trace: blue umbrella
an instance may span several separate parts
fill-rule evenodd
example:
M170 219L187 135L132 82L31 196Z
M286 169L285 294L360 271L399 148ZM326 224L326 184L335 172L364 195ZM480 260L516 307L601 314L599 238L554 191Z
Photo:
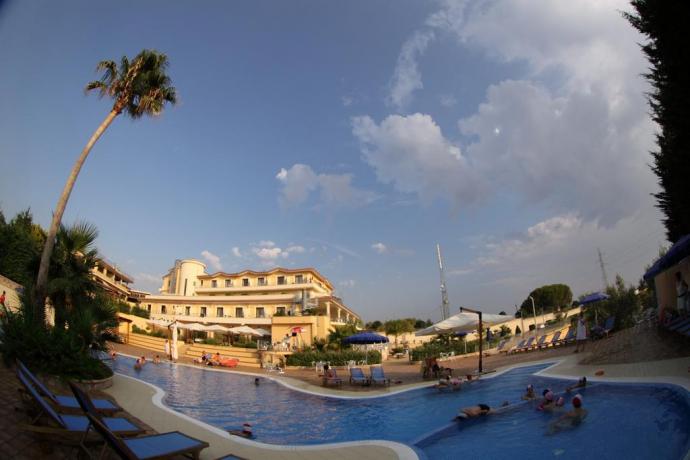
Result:
M678 239L673 246L669 249L665 255L658 259L644 275L644 279L648 281L667 269L679 263L683 259L690 255L690 233Z
M600 292L598 292L586 296L578 302L581 305L585 305L608 299L609 297L608 295Z
M366 345L370 344L381 343L388 343L389 339L385 336L369 331L365 331L349 336L342 340L343 343L348 344L365 344L365 363L368 363L368 353Z

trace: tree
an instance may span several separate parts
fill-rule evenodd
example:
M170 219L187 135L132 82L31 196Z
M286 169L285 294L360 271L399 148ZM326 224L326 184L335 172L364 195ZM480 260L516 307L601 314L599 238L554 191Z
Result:
M532 291L522 304L520 308L521 317L530 317L535 316L532 307L532 301L529 297L534 298L534 309L537 315L542 311L547 313L556 310L561 307L569 306L572 301L572 293L568 285L561 284L554 284L540 287Z
M368 330L376 331L380 331L382 328L383 324L380 320L376 320L371 322L366 323L365 328Z
M328 341L332 348L340 349L342 346L342 340L358 332L355 326L350 324L340 326L333 326L328 336Z
M398 336L408 332L412 332L415 330L414 325L415 319L397 319L395 320L390 320L385 322L383 326L384 330L387 335L393 335L395 338L395 345L398 346Z
M34 223L32 213L28 209L17 214L9 223L5 222L4 215L0 211L0 273L18 283L27 286L35 279L36 269L42 248L45 241L45 233L39 225Z
M175 89L166 73L168 62L166 55L153 50L142 50L131 62L123 55L119 66L113 61L101 61L97 66L97 71L104 71L101 80L89 82L84 91L98 90L100 97L107 96L113 99L114 103L110 112L92 135L74 165L57 203L43 249L35 286L34 304L34 320L41 325L45 322L45 314L44 301L46 296L49 266L56 238L68 200L78 175L93 146L118 115L124 113L136 120L144 115L157 116L162 112L166 103L175 104L177 99Z
M657 205L663 213L668 240L674 242L684 235L690 233L690 181L690 95L687 85L690 80L690 53L687 45L690 41L690 33L687 25L690 21L690 1L634 0L631 3L637 14L624 14L630 24L649 39L640 46L650 62L650 72L644 75L653 87L647 94L654 121L659 125L661 132L656 135L658 149L652 153L653 161L652 171L657 175L661 191L655 194Z
M505 316L507 315L505 311L502 311L497 314L504 316Z

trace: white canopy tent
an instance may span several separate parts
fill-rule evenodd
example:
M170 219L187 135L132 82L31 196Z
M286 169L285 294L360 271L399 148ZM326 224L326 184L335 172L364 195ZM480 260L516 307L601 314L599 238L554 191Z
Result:
M231 328L216 324L212 325L206 326L204 330L212 332L230 332Z
M271 332L265 329L261 328L256 328L255 331L263 336L270 336L271 334Z
M434 335L438 334L460 332L470 332L478 329L478 318L477 314L468 312L461 312L424 329L415 332L416 336ZM507 315L499 315L482 313L482 322L483 326L490 326L500 324L514 319Z
M192 331L207 331L206 327L202 324L198 323L182 323L178 322L176 326L180 329L184 329Z

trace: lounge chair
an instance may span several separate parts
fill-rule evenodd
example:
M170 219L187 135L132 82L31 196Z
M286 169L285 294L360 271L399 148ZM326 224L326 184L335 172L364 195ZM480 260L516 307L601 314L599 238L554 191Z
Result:
M570 342L575 341L577 331L575 327L570 327L566 335L563 339L559 340L559 344L566 345Z
M562 330L561 332L560 330L555 332L551 340L544 345L545 348L549 346L554 347L559 341Z
M547 335L542 335L532 347L532 348L539 349L545 346L545 342Z
M507 351L508 350L504 350L505 346L508 342L508 340L502 340L497 346L496 351L499 352Z
M523 346L515 350L516 352L525 351L531 349L535 340L535 337L533 336L531 337L529 337L526 342Z
M47 398L59 409L72 411L79 410L80 406L76 399L72 396L55 395L19 360L17 360L18 372L21 372L31 383L37 390L41 394ZM122 410L119 406L105 399L94 399L93 402L97 411L102 413L111 415L114 413Z
M511 348L508 352L511 353L517 352L519 350L524 346L527 340L528 339L522 339L517 345Z
M104 423L94 413L88 412L87 417L98 433L105 439L106 443L101 454L102 459L107 445L121 458L127 460L162 459L172 458L179 455L188 455L195 459L199 458L200 451L210 446L208 443L186 435L178 431L127 439L120 438Z
M329 368L329 369L326 374L324 374L323 378L323 382L324 386L335 385L340 386L338 385L342 385L342 379L337 376L337 371L333 368ZM327 374L330 373L330 376Z
M357 367L351 367L350 370L350 378L349 380L351 384L356 384L354 383L365 385L369 383L369 379L365 376L361 368Z
M39 413L33 419L30 425L22 426L26 430L40 433L60 435L71 434L79 434L83 435L83 439L88 434L91 424L88 418L82 415L75 415L61 414L55 411L51 405L39 394L37 390L22 372L18 372L17 374L20 381L24 386L31 397L37 404L39 408ZM103 423L111 430L121 435L128 436L140 434L144 432L142 428L134 424L123 418L103 418ZM58 427L43 426L35 425L44 414L48 416Z
M667 328L668 330L673 331L681 331L687 327L690 323L690 318L686 317L680 317L675 320L671 322Z
M614 329L616 317L615 316L611 316L606 319L606 320L603 326L603 331L608 338L609 333Z
M385 376L383 368L380 366L372 366L370 369L371 374L370 377L371 384L375 384L379 383L385 385L390 385L390 379Z

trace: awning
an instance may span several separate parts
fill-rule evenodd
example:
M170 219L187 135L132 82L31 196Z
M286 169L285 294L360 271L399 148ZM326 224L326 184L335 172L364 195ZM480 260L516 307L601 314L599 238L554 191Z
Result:
M179 329L184 329L194 331L205 331L207 330L205 325L198 323L184 323L178 322L177 324Z
M479 319L477 313L461 312L429 327L415 332L415 336L421 336L457 332L469 332L477 329ZM511 316L505 315L489 314L484 313L482 316L482 324L489 326L503 323L515 319Z
M658 259L644 275L644 280L649 280L671 267L677 264L685 258L690 256L690 234L689 234L682 237L669 249L665 255Z
M255 331L263 336L270 336L271 334L271 332L267 330L260 328L256 328Z
M229 332L231 328L216 324L207 326L203 327L205 328L204 330L212 332Z

